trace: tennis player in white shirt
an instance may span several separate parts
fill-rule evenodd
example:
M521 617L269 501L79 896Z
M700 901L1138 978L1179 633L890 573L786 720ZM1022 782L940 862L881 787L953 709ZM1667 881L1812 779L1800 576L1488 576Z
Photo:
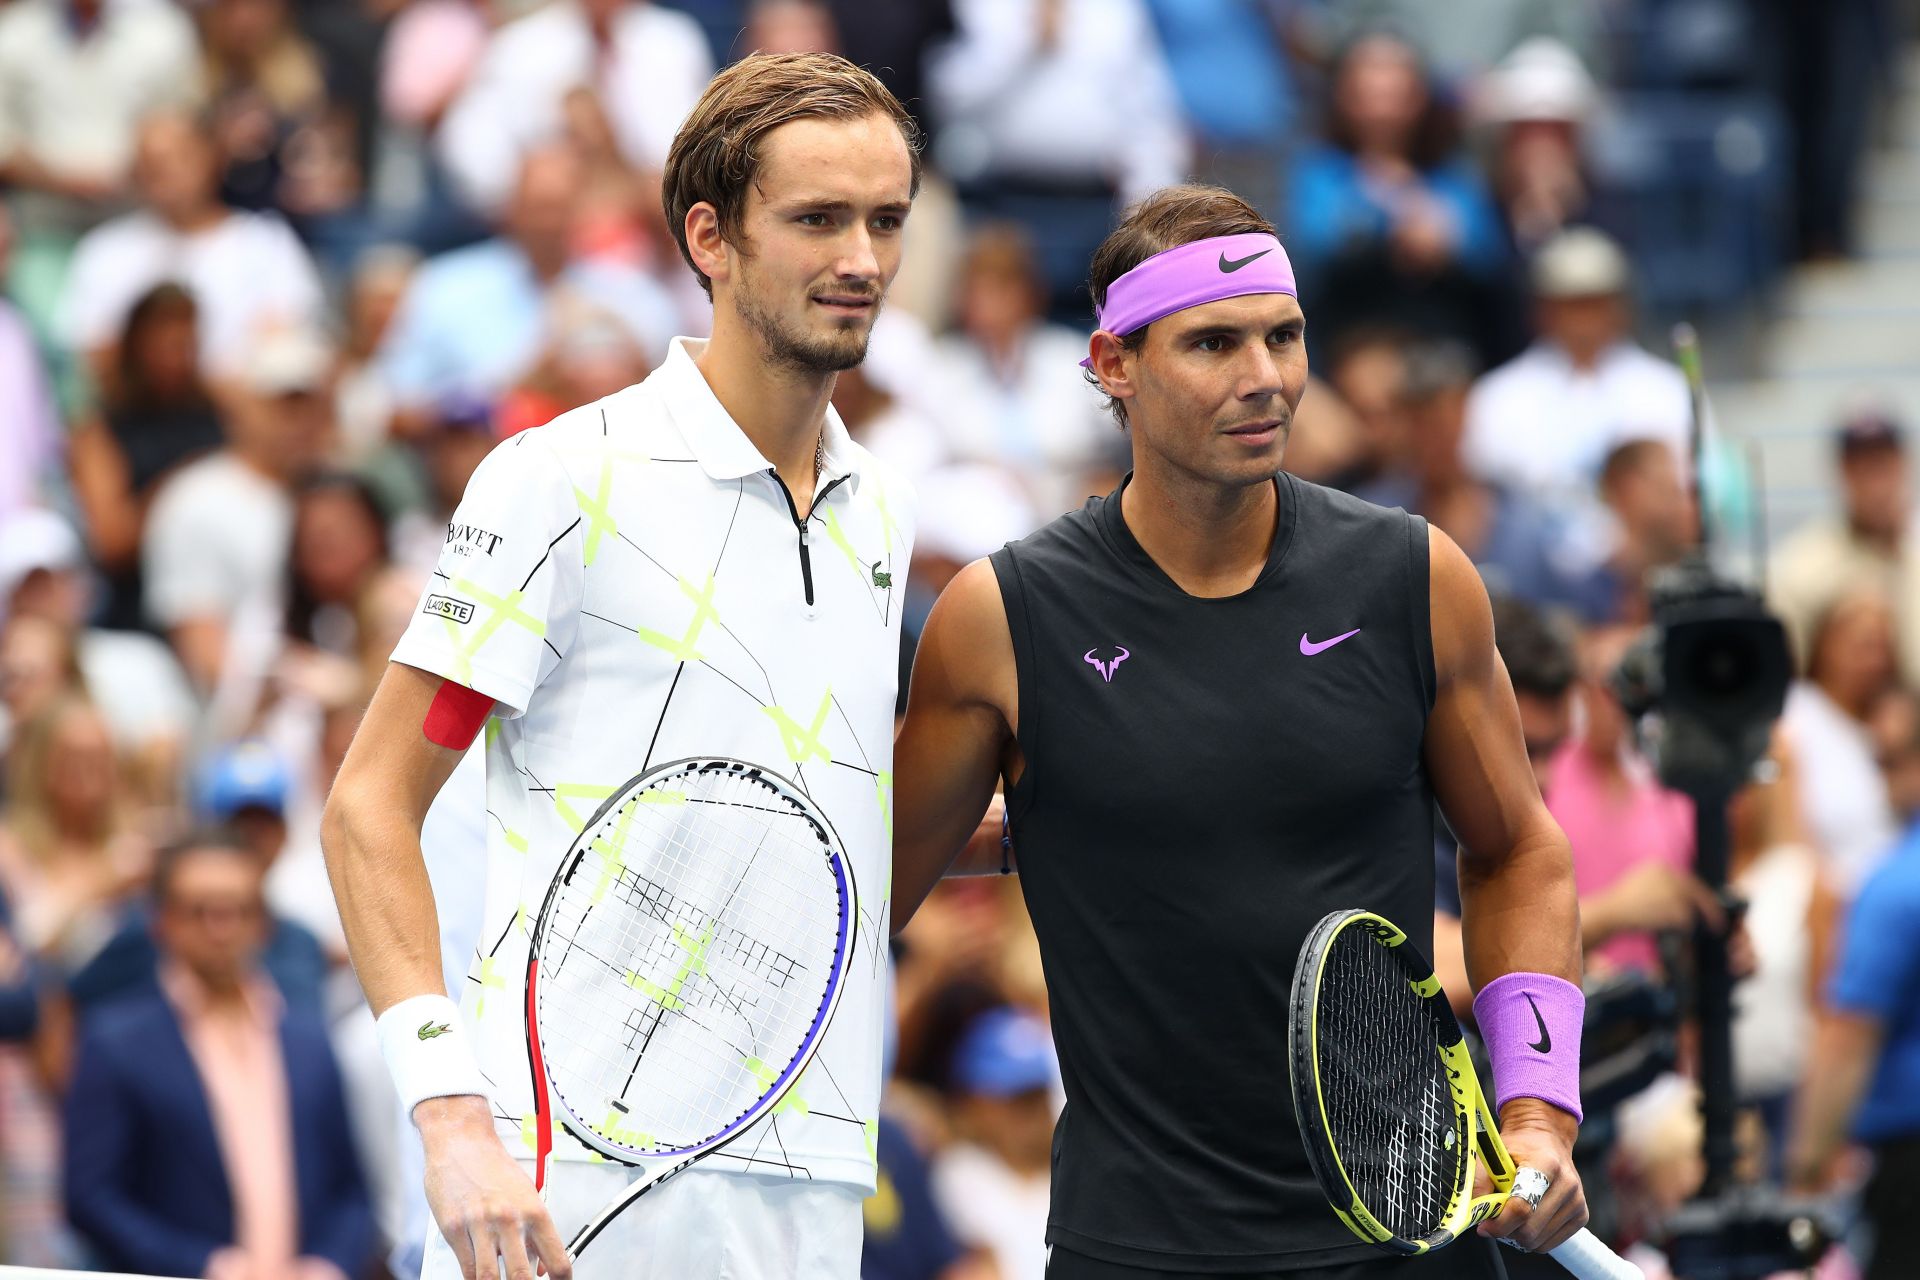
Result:
M349 945L399 1092L424 1141L427 1195L440 1233L426 1247L427 1280L530 1280L537 1266L563 1280L574 1270L561 1242L636 1175L556 1132L545 1204L529 1176L536 1144L522 1004L530 928L555 867L598 803L647 767L698 754L740 757L797 778L839 831L862 889L849 983L813 1066L766 1121L624 1211L581 1262L583 1275L644 1279L721 1276L848 1280L859 1274L862 1199L872 1191L886 968L893 706L913 500L905 484L852 441L829 404L836 373L859 363L900 252L920 168L912 121L876 78L833 55L750 56L716 77L675 138L662 183L670 227L715 307L711 340L675 339L666 362L643 382L502 443L476 473L448 529L443 556L341 769L324 818L324 846ZM482 938L457 1001L443 992L435 910L419 846L427 806L485 727L488 848Z

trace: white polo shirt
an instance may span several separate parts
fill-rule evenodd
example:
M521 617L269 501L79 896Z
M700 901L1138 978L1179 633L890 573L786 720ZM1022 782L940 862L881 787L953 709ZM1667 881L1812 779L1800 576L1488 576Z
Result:
M601 801L651 766L695 755L726 755L765 765L798 782L825 812L844 843L856 876L857 932L853 964L835 1018L812 1065L773 1114L705 1165L872 1186L889 925L893 733L901 606L911 549L912 497L905 483L853 441L829 408L824 469L804 534L775 471L719 404L693 360L704 343L682 338L646 381L503 442L477 470L449 526L439 565L392 659L474 687L497 702L486 729L488 846L485 920L461 1001L495 1094L499 1131L513 1153L532 1155L535 1137L522 999L531 926L563 854ZM598 1160L556 1125L555 1158Z

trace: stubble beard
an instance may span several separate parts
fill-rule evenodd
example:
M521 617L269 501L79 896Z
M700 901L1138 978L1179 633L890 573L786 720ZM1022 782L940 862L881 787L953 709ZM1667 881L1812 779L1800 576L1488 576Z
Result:
M878 316L878 302L872 316L863 327L857 321L847 320L828 337L798 331L786 325L762 304L757 291L749 287L737 292L736 306L740 319L759 337L770 363L804 375L834 374L856 367L865 359L872 331L872 319Z

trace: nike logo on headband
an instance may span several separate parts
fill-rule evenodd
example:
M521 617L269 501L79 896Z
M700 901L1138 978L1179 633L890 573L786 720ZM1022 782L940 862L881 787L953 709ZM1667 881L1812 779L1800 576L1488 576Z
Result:
M1229 260L1223 252L1220 256L1218 265L1221 273L1233 273L1271 252L1271 248L1261 250L1246 257L1235 260Z

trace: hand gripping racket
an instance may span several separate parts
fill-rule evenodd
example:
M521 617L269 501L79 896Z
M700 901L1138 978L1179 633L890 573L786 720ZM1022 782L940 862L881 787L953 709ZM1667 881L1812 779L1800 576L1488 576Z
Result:
M663 765L634 778L601 806L577 837L550 884L533 933L526 991L527 1037L536 1108L536 1183L545 1195L554 1119L590 1148L618 1162L648 1169L573 1237L568 1252L577 1257L613 1218L648 1190L738 1137L782 1101L817 1052L838 1001L855 934L853 877L841 844L819 808L789 781L764 768L734 760L702 757Z
M1338 1216L1358 1237L1396 1255L1420 1254L1443 1246L1502 1208L1516 1173L1472 1064L1462 1033L1430 964L1397 926L1369 911L1343 910L1324 916L1302 946L1290 1000L1291 1072L1296 1117L1316 1179ZM1644 1280L1643 1273L1583 1229L1553 1250L1551 1255L1580 1280ZM1474 1196L1476 1157L1486 1165L1494 1190Z

